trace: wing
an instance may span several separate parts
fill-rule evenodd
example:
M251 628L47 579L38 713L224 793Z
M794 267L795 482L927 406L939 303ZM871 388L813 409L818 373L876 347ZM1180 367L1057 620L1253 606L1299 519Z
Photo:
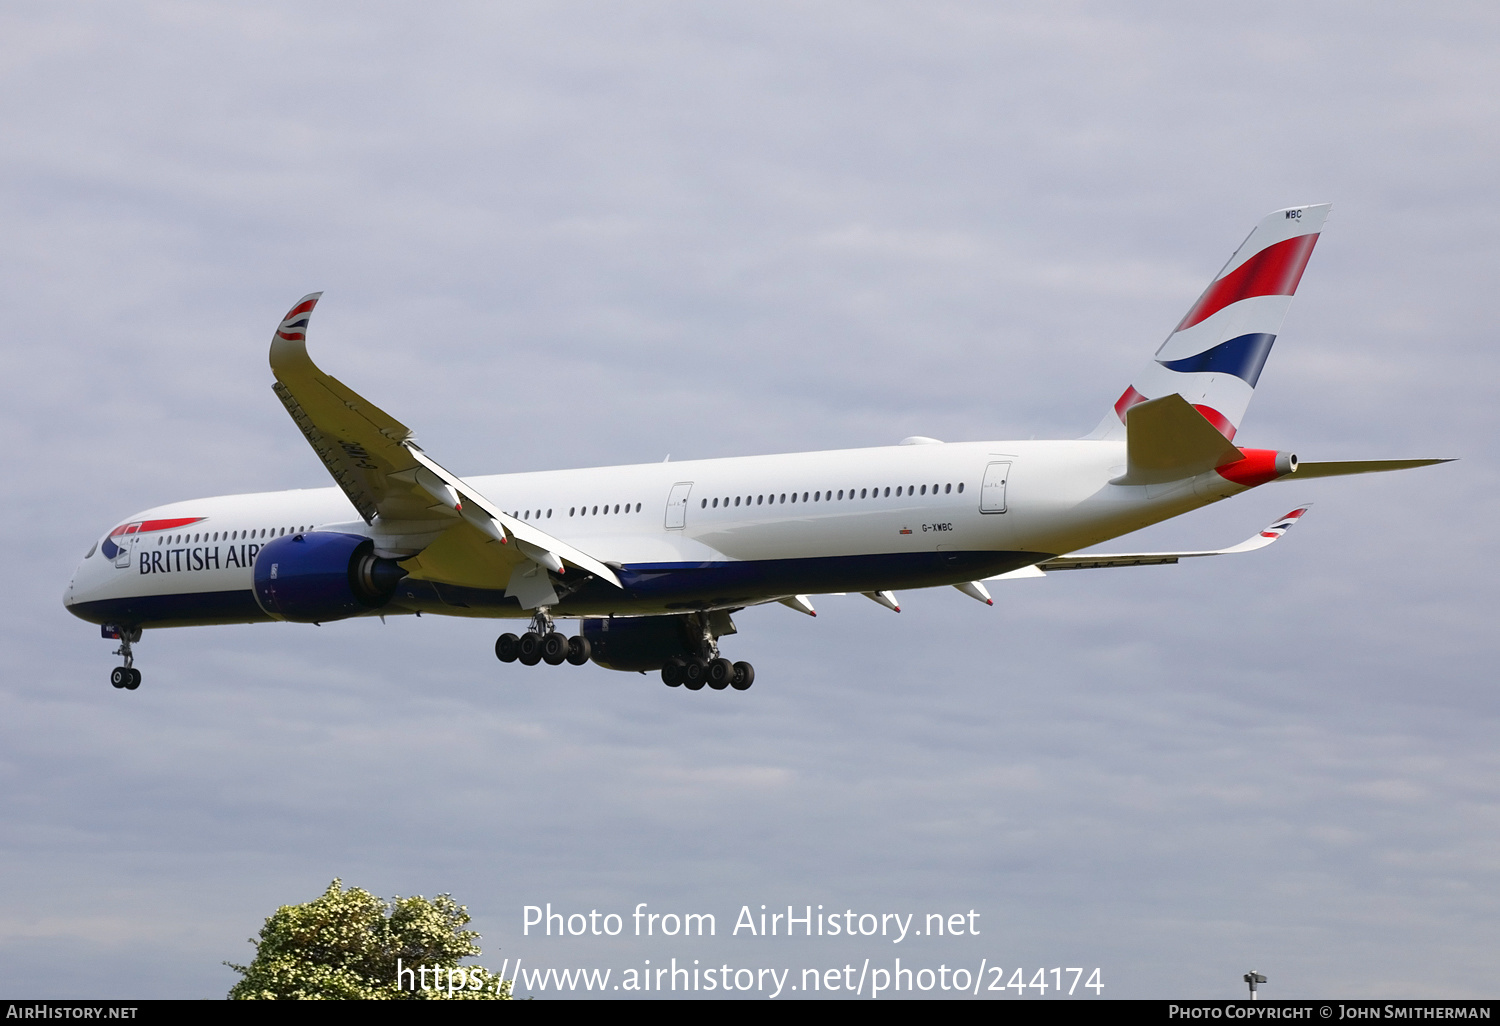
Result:
M1288 531L1311 508L1309 504L1293 510L1245 541L1225 549L1200 551L1064 555L1045 560L1035 565L1035 573L1027 573L1030 568L986 580L996 580L1014 577L1033 576L1056 570L1089 569L1113 567L1174 564L1182 559L1250 552L1272 544Z
M313 293L296 304L279 325L270 347L270 364L277 383L272 387L322 462L367 523L388 528L391 535L426 538L419 552L395 553L409 557L401 564L415 577L471 586L500 587L543 595L551 591L539 569L562 575L571 564L620 587L616 573L601 561L500 510L489 497L430 458L415 444L409 428L317 367L306 351L306 327L322 293Z

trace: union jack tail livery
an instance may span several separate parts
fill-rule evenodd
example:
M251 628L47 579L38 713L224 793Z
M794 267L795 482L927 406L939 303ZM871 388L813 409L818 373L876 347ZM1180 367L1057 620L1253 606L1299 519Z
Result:
M1328 213L1329 203L1281 209L1266 216L1244 241L1155 354L1155 359L1137 376L1090 438L1124 438L1126 412L1137 403L1177 393L1227 438L1233 440Z

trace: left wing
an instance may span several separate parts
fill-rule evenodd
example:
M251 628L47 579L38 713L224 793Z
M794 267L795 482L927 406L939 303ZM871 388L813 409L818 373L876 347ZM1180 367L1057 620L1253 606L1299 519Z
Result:
M1309 510L1311 503L1293 510L1250 538L1238 544L1224 549L1201 551L1104 554L1063 555L1035 564L1040 571L1104 568L1109 567L1175 564L1181 559L1250 552L1272 544L1288 531Z
M438 538L401 563L412 576L449 583L494 587L503 584L528 607L557 600L544 572L564 574L568 563L621 587L615 572L601 561L500 510L487 496L431 459L412 441L412 430L317 367L306 352L306 328L321 292L305 296L284 318L271 341L270 364L277 381L273 389L332 476L367 523L387 528L392 534ZM528 604L527 596L541 599Z

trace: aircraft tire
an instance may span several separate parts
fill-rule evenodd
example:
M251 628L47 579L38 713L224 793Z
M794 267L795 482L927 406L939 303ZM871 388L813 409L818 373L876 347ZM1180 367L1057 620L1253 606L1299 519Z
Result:
M683 685L686 668L686 661L680 658L674 658L667 661L661 669L661 676L664 683L670 687L677 687Z
M542 638L541 645L542 659L549 665L555 666L560 665L567 660L570 653L570 647L568 638L559 632L551 631Z
M728 687L735 676L735 669L732 663L727 659L721 657L713 660L708 663L706 675L708 686L713 689L721 691Z
M591 644L587 638L579 636L569 639L567 660L571 665L580 666L585 665L591 657Z
M753 684L755 677L755 672L753 667L750 663L742 661L733 664L734 674L731 685L734 689L742 691L749 689Z
M699 658L686 661L684 668L682 683L687 688L694 691L701 690L706 683L707 667L706 661Z
M540 662L542 657L542 636L534 632L528 631L520 637L518 645L518 661L527 666L533 666Z
M123 685L126 690L136 690L140 686L142 679L142 675L140 671L132 667L128 670L129 680Z
M110 676L110 680L112 687L119 689L123 689L127 687L131 679L131 675L130 668L122 666L112 669Z
M519 656L519 638L511 633L505 633L498 638L495 644L495 653L498 660L507 663L514 662Z

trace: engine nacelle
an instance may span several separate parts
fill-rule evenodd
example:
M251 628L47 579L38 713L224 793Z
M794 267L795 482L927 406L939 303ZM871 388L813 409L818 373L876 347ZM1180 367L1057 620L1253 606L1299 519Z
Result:
M407 575L394 560L375 556L373 540L357 535L334 532L312 532L275 538L259 550L253 567L254 597L263 610L274 618L293 622L316 623L338 620L380 609L390 601L401 578Z
M662 615L655 616L604 618L586 618L581 621L581 635L590 642L592 661L605 668L626 671L645 671L658 670L670 659L678 656L689 658L697 654L696 634L690 632L686 615Z

